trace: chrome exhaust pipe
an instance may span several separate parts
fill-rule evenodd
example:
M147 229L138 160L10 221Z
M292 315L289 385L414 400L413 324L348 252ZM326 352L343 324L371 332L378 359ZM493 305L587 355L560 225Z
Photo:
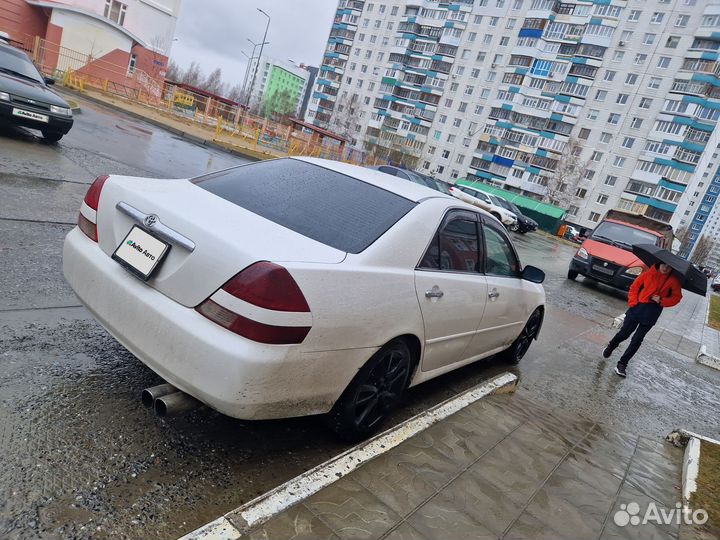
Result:
M158 417L169 417L181 415L199 407L203 404L191 396L181 391L176 392L157 398L154 403L154 410Z
M166 395L178 392L178 389L170 384L166 383L159 385L144 389L141 396L141 400L144 406L148 408L152 408L156 399Z

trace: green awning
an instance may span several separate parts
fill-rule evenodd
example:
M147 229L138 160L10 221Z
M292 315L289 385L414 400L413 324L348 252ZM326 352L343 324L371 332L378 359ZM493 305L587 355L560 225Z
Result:
M459 180L456 184L470 186L479 190L495 195L497 195L513 203L522 210L529 210L558 219L562 219L565 215L567 211L559 207L538 201L529 197L514 193L510 191L483 183L464 180Z

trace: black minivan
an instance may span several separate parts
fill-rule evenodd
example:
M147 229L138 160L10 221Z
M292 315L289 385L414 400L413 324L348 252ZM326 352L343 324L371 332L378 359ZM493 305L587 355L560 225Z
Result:
M0 125L12 124L40 130L46 140L57 141L70 131L73 124L72 112L68 103L47 86L55 83L53 79L43 77L24 52L0 41Z

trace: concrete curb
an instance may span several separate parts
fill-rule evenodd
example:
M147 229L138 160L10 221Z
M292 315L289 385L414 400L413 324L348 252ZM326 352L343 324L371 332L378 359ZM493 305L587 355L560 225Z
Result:
M707 349L705 345L701 345L700 349L696 358L697 362L704 365L715 369L720 371L720 358L711 354L707 353Z
M240 538L253 528L258 526L290 507L302 501L350 473L372 459L392 449L411 437L484 397L494 394L514 391L518 380L516 375L506 372L459 395L449 399L362 443L340 454L215 520L185 535L180 540L235 540Z
M700 450L700 440L695 437L690 437L684 453L682 475L682 491L683 505L684 509L689 509L691 496L697 490L697 479L699 472Z
M245 152L232 148L227 145L197 136L155 119L144 116L114 104L74 90L63 88L62 93L78 96L93 103L127 115L133 118L147 123L163 129L190 142L251 160L258 161L276 158L277 156L260 152L247 151Z

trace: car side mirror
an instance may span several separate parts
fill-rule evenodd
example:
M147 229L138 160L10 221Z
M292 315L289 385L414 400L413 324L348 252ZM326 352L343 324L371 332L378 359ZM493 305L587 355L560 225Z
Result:
M50 77L44 77L44 81L46 85L54 85L55 83L55 79Z
M544 272L538 268L528 265L523 270L521 275L522 279L527 281L540 284L544 282L546 276Z

